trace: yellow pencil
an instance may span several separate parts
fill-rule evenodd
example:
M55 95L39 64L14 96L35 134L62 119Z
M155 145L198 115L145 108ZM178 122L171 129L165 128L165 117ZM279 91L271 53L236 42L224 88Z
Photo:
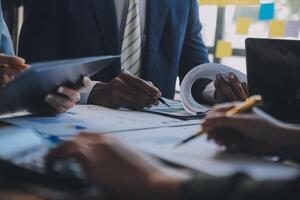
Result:
M254 107L257 106L261 106L262 104L262 97L258 95L256 95L251 97L250 97L242 103L237 105L233 108L226 112L226 115L229 116L239 113L242 113L248 111ZM190 141L206 133L208 131L204 129L200 129L200 130L188 138L176 145L176 147L178 147L189 142Z

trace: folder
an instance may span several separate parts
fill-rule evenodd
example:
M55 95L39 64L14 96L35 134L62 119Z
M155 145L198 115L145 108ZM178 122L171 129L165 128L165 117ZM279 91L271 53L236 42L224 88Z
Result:
M46 106L49 106L43 101L46 95L57 90L59 86L66 86L72 88L76 88L81 82L83 77L86 76L90 77L95 74L98 73L108 66L112 64L120 61L120 56L107 56L103 57L90 57L74 59L55 61L31 64L29 68L20 73L15 79L6 86L0 90L0 113L10 113L20 111L30 111L32 110L37 111L42 109Z

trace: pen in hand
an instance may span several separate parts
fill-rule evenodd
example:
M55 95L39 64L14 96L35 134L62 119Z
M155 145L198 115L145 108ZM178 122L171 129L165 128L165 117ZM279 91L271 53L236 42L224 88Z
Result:
M242 113L250 110L254 107L257 106L261 106L262 104L262 97L258 95L257 95L249 98L241 104L238 105L226 112L226 115L229 116L239 113ZM188 138L184 140L175 146L176 148L182 145L187 143L192 140L202 135L208 131L204 129L200 129L200 130Z
M158 100L163 104L168 107L171 108L171 107L161 96Z

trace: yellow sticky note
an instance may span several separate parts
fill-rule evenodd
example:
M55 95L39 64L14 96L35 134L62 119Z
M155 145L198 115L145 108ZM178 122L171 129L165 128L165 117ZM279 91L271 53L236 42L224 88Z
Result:
M236 33L240 35L244 35L248 34L250 26L252 22L252 19L250 18L239 18L236 23Z
M218 6L222 7L220 6L225 6L230 4L232 0L198 0L199 4L202 5L214 5Z
M199 4L202 5L218 5L219 0L198 0Z
M235 0L235 3L233 4L240 6L244 6L255 5L259 5L260 4L260 0Z
M284 20L273 20L270 22L269 29L269 37L283 37L285 33L285 29L286 23Z
M260 0L198 0L199 4L202 5L216 5L222 7L228 5L236 5L243 6L252 5L256 5L260 4Z
M217 58L221 58L228 57L232 56L232 44L229 42L224 41L220 40L217 42L216 53L215 55Z

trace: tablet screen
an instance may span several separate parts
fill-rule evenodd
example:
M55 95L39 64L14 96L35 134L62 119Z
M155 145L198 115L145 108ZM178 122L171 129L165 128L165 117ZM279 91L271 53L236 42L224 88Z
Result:
M248 82L251 95L258 94L262 95L264 99L264 110L281 120L292 123L300 123L300 42L293 40L282 40L260 39L247 39L246 46Z

